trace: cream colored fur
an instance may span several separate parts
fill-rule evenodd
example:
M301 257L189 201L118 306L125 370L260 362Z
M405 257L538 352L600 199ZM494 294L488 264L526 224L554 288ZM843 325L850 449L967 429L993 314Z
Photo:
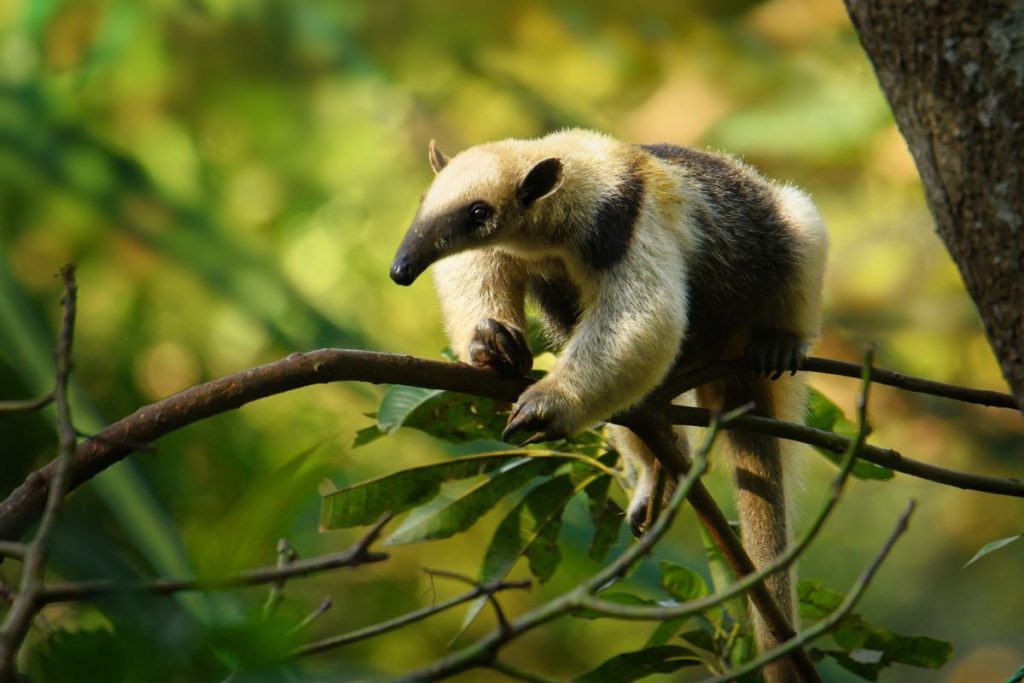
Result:
M715 258L701 253L696 217L699 209L713 216L723 207L708 206L697 175L607 136L587 131L567 130L536 140L508 140L476 146L452 158L424 197L420 214L429 217L482 198L500 210L515 201L514 186L537 163L552 156L563 161L561 183L543 198L516 224L502 226L501 232L468 250L446 257L434 265L435 280L449 340L461 360L468 362L469 343L479 320L491 317L524 331L524 299L527 280L556 268L567 273L580 290L581 318L551 371L518 399L552 417L554 430L572 435L639 401L661 381L674 362L687 330L688 264L694 258ZM828 242L822 220L808 196L794 187L770 186L780 214L797 239L797 271L778 321L759 321L793 333L809 344L816 337L820 324L821 290ZM619 262L604 270L591 270L572 246L571 226L587 222L586 214L639 163L644 182L644 195L629 246ZM780 476L770 500L753 500L741 491L739 500L746 545L757 567L769 562L792 532L785 508L785 477ZM630 431L611 426L609 439L637 469L636 487L630 506L631 515L651 497L656 480L656 459ZM778 418L802 422L806 387L799 375L767 383L772 409ZM783 576L769 585L784 610L796 621L791 577ZM769 683L793 680L786 664L765 671ZM760 454L736 451L740 466L758 470ZM795 470L789 446L783 446L776 472ZM776 645L761 623L757 626L760 649ZM747 173L758 182L765 183L751 168Z

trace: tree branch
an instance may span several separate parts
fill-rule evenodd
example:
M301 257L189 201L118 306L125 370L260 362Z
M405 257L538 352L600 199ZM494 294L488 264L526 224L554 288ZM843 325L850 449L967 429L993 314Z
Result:
M461 604L475 600L483 596L493 599L495 593L511 589L528 589L531 585L531 581L498 581L478 585L472 591L377 624L336 636L312 642L294 649L286 655L286 659L295 659L320 653L335 649L380 635L427 618Z
M963 489L1016 497L1024 497L1024 483L1015 478L1002 478L966 473L933 465L909 458L892 449L877 447L865 444L858 453L858 458L915 477ZM841 453L849 446L850 440L837 434L803 425L752 415L747 415L736 419L725 428L759 433L799 442ZM711 418L708 410L694 407L672 405L665 409L672 423L679 425L706 426Z
M14 681L18 678L15 662L17 652L31 625L33 616L38 608L38 599L43 589L43 582L48 558L49 542L60 514L68 487L68 477L72 456L76 448L77 438L71 419L67 393L67 387L72 366L71 355L75 324L77 287L74 276L74 266L66 265L59 271L65 291L62 301L64 312L56 357L56 384L54 392L58 418L59 446L58 454L51 466L53 470L52 483L49 487L41 522L34 539L27 547L23 563L19 593L0 626L0 682Z
M969 388L906 375L902 373L872 367L872 382L918 393L979 405L1012 409L1018 409L1011 395L994 391ZM672 371L654 395L662 400L670 400L678 395L708 382L748 372L747 362L742 357L730 360L720 361L696 369ZM863 373L863 364L809 356L801 364L800 371L860 379Z
M23 560L26 554L26 548L25 544L11 541L0 541L0 558L11 558L21 560Z
M867 399L872 377L872 355L869 350L862 371L862 386L858 401L858 432L856 438L848 443L843 465L830 497L809 533L800 544L759 571L748 555L718 506L700 482L696 482L688 497L709 535L743 587L733 586L733 590L714 596L711 602L718 604L745 590L749 591L749 598L778 642L790 641L796 637L795 629L762 580L775 571L774 566L793 561L809 543L837 502L858 453L863 446L870 429L867 417ZM675 469L688 463L685 455L681 452L665 418L658 416L639 424L637 434L655 455L666 471L677 477L682 474ZM821 680L805 650L797 646L787 653L794 673L800 681L814 682ZM599 602L592 595L585 598L585 602L606 609L611 609L610 605ZM725 421L727 425L744 416L740 415Z
M501 647L523 634L559 617L582 608L584 599L595 594L607 584L626 575L633 564L649 553L665 534L677 516L683 502L706 469L707 463L706 456L718 432L718 420L710 425L705 442L694 454L690 470L680 481L671 499L649 530L608 565L587 580L568 592L543 604L509 623L506 628L494 631L468 646L420 669L399 677L394 681L411 682L442 679L473 668L492 665Z
M801 538L771 563L752 573L739 577L724 590L712 595L674 605L653 607L621 604L608 601L596 596L587 596L583 602L585 608L615 618L635 620L654 620L661 621L701 613L725 602L759 584L767 577L788 567L807 550L822 528L839 502L859 453L870 431L870 427L866 414L866 401L869 384L866 379L858 401L858 433L846 450L840 470L830 485L828 495L810 525ZM741 420L744 416L736 416L729 423Z
M93 600L114 594L137 592L165 595L188 591L215 591L278 583L290 579L303 577L344 567L354 567L384 561L390 556L386 553L370 551L369 546L376 541L390 516L385 515L358 541L351 547L343 551L307 559L247 570L220 578L158 579L134 582L128 582L103 579L50 584L38 593L36 604L43 605L62 602Z
M51 392L36 398L32 399L12 400L0 401L0 415L19 412L29 412L37 410L47 405L53 401L56 396Z
M896 527L878 554L858 579L843 602L830 614L812 627L800 633L797 637L766 653L752 660L741 667L720 676L703 679L700 683L727 683L755 671L824 635L837 627L844 618L849 615L901 535L907 530L910 518L916 506L916 502L911 500L899 518Z
M145 407L107 427L94 437L81 443L72 458L69 484L72 489L134 452L138 447L191 424L269 396L311 385L339 381L357 381L378 384L402 384L448 390L509 402L514 401L531 380L521 378L507 378L462 364L433 361L402 355L343 349L322 349L305 353L295 353L283 359L218 379L189 389ZM42 509L56 466L52 463L32 473L0 505L0 540L19 538ZM825 369L831 361L809 358L804 365L816 372L845 375L853 363ZM730 361L729 372L746 372L737 361ZM689 373L685 385L692 385L696 380ZM1003 405L1004 399L993 400L993 405ZM619 421L621 416L613 416L610 421ZM885 370L873 370L885 376Z

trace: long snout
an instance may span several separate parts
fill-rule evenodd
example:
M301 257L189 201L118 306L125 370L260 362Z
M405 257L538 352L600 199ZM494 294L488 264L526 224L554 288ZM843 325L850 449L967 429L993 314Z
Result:
M443 255L441 247L442 240L434 227L417 221L410 227L396 253L390 269L390 277L397 284L407 286L413 283L424 270Z

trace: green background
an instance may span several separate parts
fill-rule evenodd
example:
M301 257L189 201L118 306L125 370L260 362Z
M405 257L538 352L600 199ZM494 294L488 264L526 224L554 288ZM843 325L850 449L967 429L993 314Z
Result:
M730 151L813 194L830 227L833 242L826 294L826 327L815 354L857 361L865 344L874 343L879 366L975 387L1005 389L974 309L932 226L912 162L839 0L534 3L235 1L1 0L0 5L0 400L35 395L50 389L62 263L76 262L80 289L73 404L76 426L87 433L180 389L300 350L342 345L436 357L445 344L429 277L404 290L386 277L391 256L431 177L425 150L432 137L449 153L494 138L538 135L565 126L590 126L636 142L669 142ZM447 457L442 444L418 432L405 432L354 451L350 444L381 391L367 386L331 385L278 396L180 431L99 477L72 496L55 546L54 573L65 578L212 573L273 562L276 539L286 536L304 557L348 545L357 532L317 533L318 481L327 476L340 485ZM981 544L1022 531L1019 502L898 477L889 483L857 482L800 571L844 591L876 549L909 495L922 502L910 532L885 567L858 611L894 629L953 640L955 659L940 672L900 669L887 680L960 682L1005 680L1024 660L1019 626L1024 607L1019 543L961 570ZM227 666L280 648L279 626L255 627L263 589L220 595L121 600L50 608L44 614L60 635L48 644L32 633L24 658L43 680L81 680L83 661L99 680L223 680ZM490 516L463 537L394 549L390 562L289 584L282 615L299 618L330 594L336 605L310 629L309 638L357 628L462 591L462 587L423 577L423 565L475 574L499 515ZM1018 477L1024 434L1019 415L877 389L871 403L873 442L940 466ZM565 620L526 637L509 648L509 661L560 677L581 674L615 652L641 647L650 629L632 624ZM442 654L463 616L457 611L388 636L303 662L295 675L340 678L404 671ZM6 493L54 454L53 413L0 417L0 489ZM592 573L582 510L563 532L567 559L549 586L503 598L513 614ZM662 554L701 567L696 521L686 513ZM799 505L813 511L832 468L810 454ZM857 382L815 376L814 385L852 414ZM712 473L712 489L727 497L727 472ZM12 582L17 575L10 562L0 565L0 578ZM494 674L470 673L459 680L489 680ZM492 627L488 615L469 634ZM830 680L853 680L830 668Z

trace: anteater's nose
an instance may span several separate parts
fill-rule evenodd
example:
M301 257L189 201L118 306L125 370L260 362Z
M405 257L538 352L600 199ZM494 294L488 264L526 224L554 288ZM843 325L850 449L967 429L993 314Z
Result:
M415 275L414 271L404 259L400 260L396 260L392 265L390 271L390 278L396 283L403 286L409 286L415 279Z

